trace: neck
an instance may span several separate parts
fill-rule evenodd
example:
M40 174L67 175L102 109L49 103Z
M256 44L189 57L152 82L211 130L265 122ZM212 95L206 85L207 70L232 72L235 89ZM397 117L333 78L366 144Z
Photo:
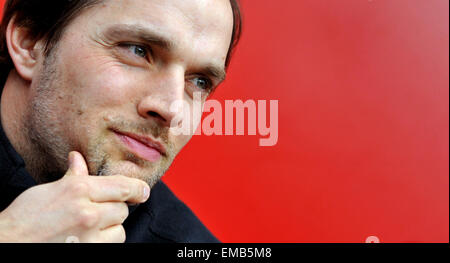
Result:
M32 144L27 135L27 130L24 124L26 122L29 111L31 83L21 78L15 70L12 70L9 74L1 95L0 112L1 121L4 131L10 142L16 151L24 160L26 164L27 170L34 179L39 182L40 174L43 172L40 165L41 161L35 156L38 156L34 150Z

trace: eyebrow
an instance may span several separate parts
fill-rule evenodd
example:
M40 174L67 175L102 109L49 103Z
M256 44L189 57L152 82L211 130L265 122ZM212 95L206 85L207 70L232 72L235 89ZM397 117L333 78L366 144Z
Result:
M128 37L137 39L145 43L157 46L163 49L169 53L175 49L176 45L173 41L159 33L153 31L149 28L138 25L117 24L110 27L105 31L107 37L119 38ZM215 64L211 64L202 69L203 73L217 79L219 83L223 82L226 78L226 71L224 67L213 65Z
M138 39L146 43L155 45L164 49L169 52L175 47L174 42L158 33L154 32L147 28L139 25L129 25L121 24L119 25L114 25L108 28L105 35L109 37L118 38L129 37Z
M224 68L212 65L205 68L205 74L209 75L215 78L219 81L219 83L223 82L226 78L226 72Z

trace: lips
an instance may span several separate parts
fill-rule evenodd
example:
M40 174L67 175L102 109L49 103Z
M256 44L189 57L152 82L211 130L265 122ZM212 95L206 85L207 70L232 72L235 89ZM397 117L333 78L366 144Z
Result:
M114 132L119 139L134 153L140 157L150 162L156 162L160 160L163 155L165 155L165 150L163 146L159 143L155 141L150 138L130 133L121 132L113 130Z

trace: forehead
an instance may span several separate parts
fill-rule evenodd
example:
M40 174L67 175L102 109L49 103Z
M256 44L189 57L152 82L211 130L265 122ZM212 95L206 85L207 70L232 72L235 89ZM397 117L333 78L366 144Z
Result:
M119 1L113 0L105 0L90 10L87 20L96 20L89 23L96 26L98 31L111 25L137 25L141 28L147 28L153 32L160 35L174 43L178 50L185 56L192 55L197 58L200 53L205 57L225 59L227 54L232 35L233 23L233 17L231 5L229 0L123 0Z

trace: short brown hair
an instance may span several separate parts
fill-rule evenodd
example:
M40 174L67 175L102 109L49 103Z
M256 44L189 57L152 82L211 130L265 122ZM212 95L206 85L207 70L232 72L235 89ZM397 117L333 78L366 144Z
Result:
M6 40L6 31L9 21L14 17L16 25L22 26L28 28L31 35L35 40L39 40L43 39L45 42L45 55L48 55L54 46L58 43L65 28L83 9L94 5L104 0L9 0L5 3L3 18L0 27L0 92L3 88L3 85L9 73L14 66L8 52ZM234 21L232 38L226 62L227 68L230 62L232 52L240 39L242 19L238 0L230 0L233 12Z

